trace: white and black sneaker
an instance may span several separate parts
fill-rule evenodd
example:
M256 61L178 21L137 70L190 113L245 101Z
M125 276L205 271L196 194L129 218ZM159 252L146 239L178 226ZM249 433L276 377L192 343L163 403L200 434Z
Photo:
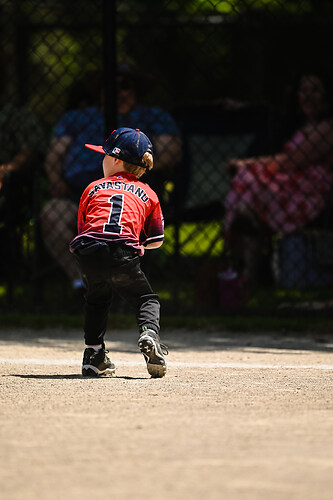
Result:
M82 375L85 377L100 377L108 375L112 376L115 372L116 368L107 355L107 351L103 348L96 351L92 348L86 348L84 352L82 367Z
M160 339L158 334L154 331L150 329L145 329L140 335L138 342L138 346L144 357L147 365L147 369L152 378L160 378L165 376L166 372L166 365L165 360L163 356L168 354L168 350L166 346L160 343Z

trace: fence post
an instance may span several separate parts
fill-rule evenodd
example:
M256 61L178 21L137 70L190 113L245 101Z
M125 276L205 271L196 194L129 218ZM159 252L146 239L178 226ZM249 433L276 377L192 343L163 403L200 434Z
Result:
M105 106L104 110L105 124L105 137L107 137L113 129L117 128L117 81L116 77L117 69L117 57L116 34L116 0L103 0L103 54L104 76L104 92Z

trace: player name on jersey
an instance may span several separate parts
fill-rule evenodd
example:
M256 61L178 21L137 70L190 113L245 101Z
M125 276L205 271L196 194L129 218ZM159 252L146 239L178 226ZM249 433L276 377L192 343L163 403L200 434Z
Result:
M91 197L97 192L101 190L105 190L109 189L120 190L132 193L139 198L146 204L149 199L147 194L141 186L137 186L133 183L126 182L122 181L104 181L97 184L89 191L88 196Z

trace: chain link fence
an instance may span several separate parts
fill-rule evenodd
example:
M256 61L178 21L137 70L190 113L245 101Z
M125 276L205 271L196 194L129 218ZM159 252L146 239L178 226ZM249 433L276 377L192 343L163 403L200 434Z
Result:
M165 218L165 242L161 249L143 256L143 267L163 302L165 312L264 314L319 310L330 313L333 276L331 202L333 137L331 68L333 8L330 1L250 0L166 0L78 1L71 4L64 0L0 0L1 54L0 169L0 308L45 311L79 311L83 304L80 276L67 245L76 233L76 215L80 195L88 183L103 176L97 155L82 146L86 143L102 144L111 130L121 125L141 129L152 139L155 152L155 168L146 179L159 195Z

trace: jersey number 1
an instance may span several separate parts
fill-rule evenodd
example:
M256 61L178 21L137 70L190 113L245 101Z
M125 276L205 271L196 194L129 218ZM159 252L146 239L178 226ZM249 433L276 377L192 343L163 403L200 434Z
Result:
M124 196L123 194L115 194L108 200L111 204L111 209L108 223L104 224L104 232L110 232L108 233L118 234L118 235L122 233L122 225L120 224L121 214L122 216Z

